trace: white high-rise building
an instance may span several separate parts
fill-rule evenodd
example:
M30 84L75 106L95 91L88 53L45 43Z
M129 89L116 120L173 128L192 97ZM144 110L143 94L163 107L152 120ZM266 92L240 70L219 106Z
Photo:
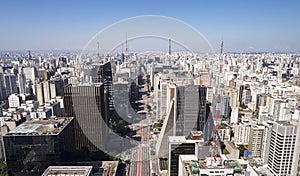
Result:
M39 106L40 105L44 104L45 100L44 102L44 94L43 87L43 83L39 83L37 84L36 85L36 89L37 101L39 102Z
M284 113L285 112L284 109L287 105L287 102L280 100L275 100L274 102L274 106L273 113L274 121L291 120L289 119L284 118L286 117Z
M207 87L207 89L206 100L211 103L212 103L213 99L213 88L211 87Z
M249 149L252 153L252 156L255 157L261 157L261 153L263 144L263 139L264 131L265 127L262 125L252 125L250 129Z
M176 98L175 97L176 91L176 85L174 84L169 84L167 88L167 92L166 103L166 113L168 112L171 106L171 103L172 99Z
M240 108L236 107L232 110L230 121L230 123L237 124L238 123L238 119L239 109Z
M295 122L297 121L291 121L293 124L297 126L297 131L295 145L295 150L292 163L292 168L291 175L295 175L300 176L300 149L299 151L300 147L300 123L299 121Z
M273 123L271 122L264 122L263 124L265 128L264 131L262 143L261 157L263 164L267 164L269 156L270 144L272 129L272 127Z
M236 125L235 124L234 131L234 141L236 145L248 145L249 141L250 131L250 123L241 123Z
M44 102L49 102L51 98L50 92L51 94L50 89L50 85L49 81L45 81L41 84L43 84L43 91L44 95L43 93L44 98Z
M251 102L252 100L251 93L250 89L246 89L248 90L243 90L242 97L242 103L247 104Z
M15 94L10 94L12 95L9 95L8 99L10 109L11 108L19 108L21 104L21 97L19 95Z
M160 84L161 88L160 86L161 90L161 102L160 111L163 118L165 116L167 111L166 112L167 108L167 92L168 84L167 82L163 82Z
M276 121L273 125L271 136L269 156L268 163L268 167L271 172L276 176L289 175L294 175L290 173L292 172L292 168L297 168L299 164L298 162L293 163L293 159L295 161L299 161L299 148L296 148L296 146L299 146L299 136L297 141L297 130L299 130L299 125L296 125L287 121Z
M34 67L25 67L24 69L23 67L23 72L25 76L25 78L31 80L33 84L35 84L36 70Z

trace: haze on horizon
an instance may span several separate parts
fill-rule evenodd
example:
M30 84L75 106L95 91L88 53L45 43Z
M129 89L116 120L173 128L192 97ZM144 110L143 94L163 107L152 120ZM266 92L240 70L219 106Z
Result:
M123 19L143 15L159 15L166 16L178 19L190 25L203 34L212 45L217 52L219 49L221 40L224 40L226 52L300 52L300 37L299 33L300 29L300 13L298 9L300 8L300 2L296 0L278 1L267 0L262 2L258 0L251 1L219 1L215 0L206 2L190 1L147 1L142 2L135 0L127 2L119 1L93 1L81 2L83 1L62 2L57 0L51 1L43 1L33 0L23 1L11 0L11 1L0 1L0 50L72 50L76 49L81 50L88 41L101 30L110 25ZM160 26L152 26L155 28Z

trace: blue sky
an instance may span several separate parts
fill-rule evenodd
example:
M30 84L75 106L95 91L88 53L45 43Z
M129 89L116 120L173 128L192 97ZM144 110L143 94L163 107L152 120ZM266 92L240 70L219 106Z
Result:
M224 41L225 51L229 52L233 51L237 52L254 51L274 51L272 52L285 51L300 52L300 0L291 1L289 0L284 1L266 0L237 1L231 0L183 1L169 0L161 1L157 0L145 1L138 0L120 1L89 1L31 0L0 0L0 50L17 50L60 49L80 49L99 31L109 25L125 18L142 15L161 15L176 18L189 24L195 28L204 35L216 50L219 50L220 43L223 38Z

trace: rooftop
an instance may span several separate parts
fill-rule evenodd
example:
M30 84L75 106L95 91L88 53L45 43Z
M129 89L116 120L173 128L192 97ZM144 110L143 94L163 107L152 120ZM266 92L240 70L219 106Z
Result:
M72 121L73 117L68 117L63 118L57 118L41 119L37 119L26 121L18 126L8 133L7 132L6 136L17 135L53 135L58 134Z
M206 160L198 160L198 158L194 155L180 155L180 162L182 162L183 175L196 176L197 176L200 174L201 170L203 171L207 169L208 170L214 170L216 169L220 171L221 170L227 170L232 172L235 169L240 169L234 161L223 160L226 158L218 157L207 157Z
M42 175L43 176L89 176L91 174L92 166L49 166Z
M103 163L102 161L103 175L104 176L115 176L116 174L118 163L118 161L104 161Z
M296 126L294 124L289 121L277 121L275 122L282 126Z
M184 136L169 136L168 139L168 143L178 143L176 144L181 143L194 143L201 142L201 140L196 140L186 139L186 137Z
M202 131L191 131L191 134L194 136L201 136L203 134Z

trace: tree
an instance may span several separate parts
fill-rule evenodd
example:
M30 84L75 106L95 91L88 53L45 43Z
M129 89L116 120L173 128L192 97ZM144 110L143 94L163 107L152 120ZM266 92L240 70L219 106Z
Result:
M3 161L1 162L0 163L0 175L3 176L8 176L7 167L7 166Z
M146 75L146 83L149 84L150 84L150 75Z
M152 85L150 89L151 91L152 93L154 89Z
M247 109L248 108L247 105L246 106L243 102L240 107L243 109Z
M240 145L238 148L240 153L240 157L244 156L244 151L246 151L247 150L244 145Z
M225 147L223 150L223 154L228 155L226 154L230 154L230 153Z
M148 112L150 112L152 108L150 105L147 105Z

